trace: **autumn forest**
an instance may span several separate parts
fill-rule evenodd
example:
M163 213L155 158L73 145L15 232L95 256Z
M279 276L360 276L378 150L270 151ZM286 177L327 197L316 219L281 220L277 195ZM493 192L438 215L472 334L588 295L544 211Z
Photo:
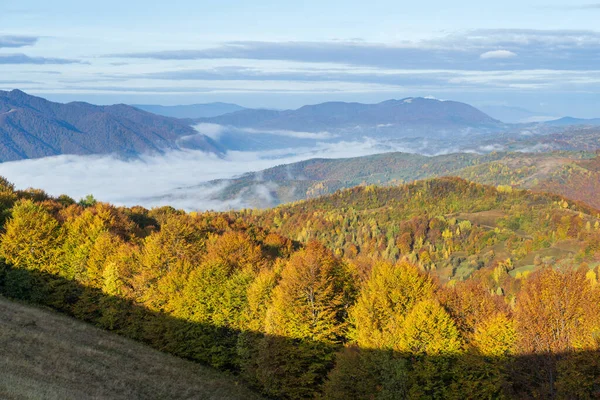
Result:
M66 196L54 198L38 190L17 190L7 181L2 181L0 196L2 215L0 290L7 297L50 308L169 353L235 374L254 390L270 398L383 399L467 398L596 398L600 392L600 214L591 207L556 196L503 187L484 186L455 178L441 178L395 187L359 187L340 191L330 196L259 211L185 213L169 207L152 209L115 207L89 198L77 202Z

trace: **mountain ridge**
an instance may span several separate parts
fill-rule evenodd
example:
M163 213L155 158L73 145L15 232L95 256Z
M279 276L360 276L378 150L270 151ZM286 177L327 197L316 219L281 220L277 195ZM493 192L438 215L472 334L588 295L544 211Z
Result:
M600 208L597 194L600 190L600 157L590 152L558 152L542 153L494 152L486 154L460 153L432 156L398 152L393 152L360 157L337 159L316 158L289 164L284 164L260 171L246 173L231 179L212 181L202 185L223 186L220 190L215 192L214 200L230 201L237 199L250 206L264 208L330 194L341 189L374 184L392 186L417 180L455 176L475 182L496 186L504 186L558 194ZM196 190L198 186L179 189L182 194L187 190Z
M209 103L203 103L184 105L165 106L161 105L143 104L135 104L131 106L154 114L176 118L184 119L205 118L214 117L238 111L245 110L246 108L233 103L217 102L213 102Z
M352 102L329 102L312 105L307 105L294 110L277 111L273 110L244 110L217 117L197 119L197 122L213 123L247 128L268 129L282 129L313 132L327 129L344 128L365 125L375 126L394 125L414 126L425 125L450 128L481 127L499 128L503 124L472 106L465 103L416 97L411 97L398 100L388 100L374 104L368 104Z
M123 104L99 106L83 102L74 102L65 104L52 102L42 98L29 95L19 90L15 90L8 92L0 91L0 161L9 161L67 154L77 154L81 155L113 153L126 156L133 156L148 152L161 152L179 147L178 140L187 136L195 136L192 148L215 153L221 153L219 146L208 137L201 135L190 126L177 119L155 115Z
M578 118L568 116L561 118L544 122L549 125L558 126L581 125L587 125L596 126L600 125L600 118Z

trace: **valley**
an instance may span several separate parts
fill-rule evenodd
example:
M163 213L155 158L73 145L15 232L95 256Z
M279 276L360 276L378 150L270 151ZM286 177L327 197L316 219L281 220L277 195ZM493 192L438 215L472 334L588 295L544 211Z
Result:
M413 2L384 1L190 1L153 2L110 0L99 2L22 0L0 2L0 399L15 400L181 400L244 399L297 400L600 400L600 30L597 25L600 5L578 0L476 2L472 0Z

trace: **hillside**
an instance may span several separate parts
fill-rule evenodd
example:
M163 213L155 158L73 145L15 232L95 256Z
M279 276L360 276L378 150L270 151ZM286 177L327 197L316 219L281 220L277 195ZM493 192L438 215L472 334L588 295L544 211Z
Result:
M591 256L595 247L587 233L597 232L600 223L597 210L579 203L570 203L557 196L540 194L504 187L495 188L473 183L457 178L438 178L395 187L366 186L343 190L334 194L282 206L256 214L254 222L261 226L272 227L294 239L303 242L318 240L340 255L352 258L363 256L395 260L405 257L434 273L443 280L464 279L479 270L509 261L511 271L521 272L538 268L545 264L558 265L577 264L584 260L590 261L594 267L600 260Z
M600 118L593 118L589 119L569 117L565 117L544 122L549 125L558 126L580 125L595 126L600 125Z
M574 200L583 202L600 210L600 156L596 153L560 153L532 154L520 153L518 154L510 154L497 160L468 167L455 171L454 175L485 184L498 185L507 185L517 188L528 189L534 191L558 194Z
M234 179L215 181L208 185L225 185L224 189L215 192L214 200L226 200L239 199L243 204L263 208L333 193L337 190L362 185L395 185L433 177L458 176L472 181L496 186L507 185L517 188L559 194L572 199L585 202L593 207L600 208L600 177L598 167L600 160L594 153L577 152L523 153L492 152L488 154L461 153L429 157L416 154L400 153L389 153L346 159L315 159L279 166L258 172L248 173Z
M333 193L337 190L367 184L393 185L436 176L445 176L454 174L457 170L484 162L503 158L502 154L496 153L484 156L466 153L429 157L417 154L401 153L386 153L369 156L343 159L313 159L275 167L261 171L248 173L234 179L214 181L208 185L225 185L224 189L215 193L215 200L223 200L240 199L245 204L255 207L263 208ZM266 190L269 196L263 195Z
M600 342L600 222L598 210L552 195L480 185L457 178L438 178L395 187L357 187L319 198L261 211L186 213L167 207L153 209L116 207L106 204L85 202L78 204L66 196L54 198L36 190L16 191L10 183L0 179L0 258L0 292L4 296L42 305L174 355L236 374L248 385L270 398L301 399L441 398L461 398L467 387L472 398L595 398L600 382ZM24 344L14 339L7 348L30 361L45 351L36 343L50 336L50 362L61 362L60 370L73 364L62 359L66 333L59 338L43 333ZM181 381L161 372L160 366L144 367L137 348L129 365L125 360L116 381L142 373L165 391L176 393ZM69 346L77 353L75 365L108 364L119 354L85 350L86 334ZM55 376L52 363L42 372L50 387L69 378L76 390L96 390L95 382L81 389L79 375ZM17 332L48 328L16 315ZM21 371L18 358L7 361L10 371ZM113 348L93 340L101 349Z
M0 359L0 398L8 400L27 399L115 399L259 399L257 395L248 390L232 377L209 368L162 353L143 345L54 312L14 302L0 296L0 341L2 348Z
M318 132L326 130L362 127L371 127L404 129L413 128L461 129L469 127L496 128L502 126L500 122L471 106L463 103L422 98L408 98L400 100L390 100L375 104L332 102L305 106L295 110L276 111L272 110L245 110L213 118L203 119L199 121L224 125L265 130L288 130L306 132Z
M80 102L65 104L51 102L42 98L31 96L17 90L9 92L0 91L0 161L7 161L67 154L108 154L113 153L128 156L137 155L146 152L161 152L165 150L178 148L181 138L193 136L194 140L184 142L188 147L211 152L220 152L218 146L208 137L199 134L191 127L176 119L154 115L126 105L98 106Z

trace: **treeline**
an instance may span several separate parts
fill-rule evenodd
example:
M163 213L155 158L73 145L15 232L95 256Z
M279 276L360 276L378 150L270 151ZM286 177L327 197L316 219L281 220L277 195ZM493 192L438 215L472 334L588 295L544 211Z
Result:
M247 383L271 398L393 399L397 398L592 398L600 393L600 289L598 268L543 269L517 280L501 268L479 270L471 279L441 286L437 278L406 257L396 262L373 258L342 258L315 240L299 243L257 225L255 213L186 213L169 208L119 208L89 200L78 203L67 197L52 198L39 191L17 191L5 180L0 186L0 201L5 222L0 240L0 289L7 296L49 306L106 329L145 342L161 350L240 374ZM510 195L476 185L471 190L482 195L482 204L519 203ZM429 184L438 202L429 209L443 210L442 199L447 196L453 204L465 197L450 184L444 191ZM511 297L498 288L510 288ZM330 210L345 203L340 199Z

